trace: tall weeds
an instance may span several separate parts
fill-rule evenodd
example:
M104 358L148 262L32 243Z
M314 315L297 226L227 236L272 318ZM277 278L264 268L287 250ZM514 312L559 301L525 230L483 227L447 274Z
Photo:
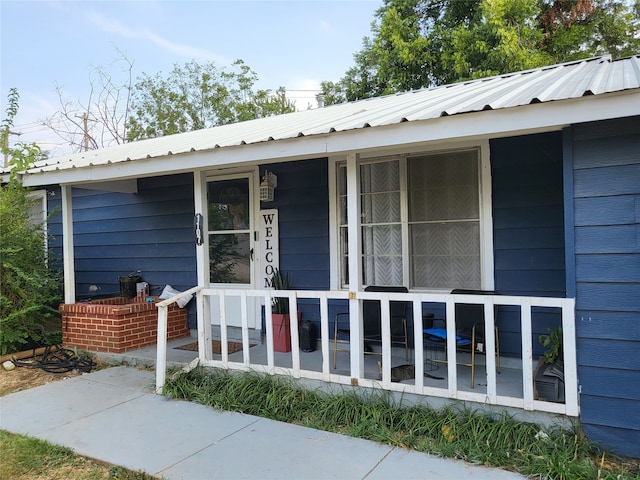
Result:
M557 428L544 429L532 423L519 422L507 415L497 417L462 407L450 407L439 410L419 405L404 407L391 403L383 392L351 391L335 394L299 388L289 378L248 373L231 373L223 370L197 368L188 373L178 375L165 384L165 395L204 404L218 409L245 413L322 430L335 432L419 451L509 470L548 479L630 479L639 477L626 471L598 469L595 448L584 439L577 426L572 430Z

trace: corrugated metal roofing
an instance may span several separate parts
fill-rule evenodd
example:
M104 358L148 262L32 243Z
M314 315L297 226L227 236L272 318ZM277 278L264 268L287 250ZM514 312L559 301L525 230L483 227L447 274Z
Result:
M476 80L380 97L239 123L130 143L102 149L54 158L36 164L28 174L73 168L80 168L176 154L323 134L430 119L479 111L501 109L640 88L640 60L638 56L612 61L609 56L601 57Z

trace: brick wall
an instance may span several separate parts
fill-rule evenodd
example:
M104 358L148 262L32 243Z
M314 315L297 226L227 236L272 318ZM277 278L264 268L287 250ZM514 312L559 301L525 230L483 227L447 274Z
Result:
M91 351L120 353L156 344L157 340L157 326L158 314L155 302L147 302L143 299L116 297L93 301L60 305L59 309L62 314L63 345L67 348L75 348ZM183 309L174 304L168 308L168 320L167 339L171 340L188 336L190 332L187 325L187 308Z

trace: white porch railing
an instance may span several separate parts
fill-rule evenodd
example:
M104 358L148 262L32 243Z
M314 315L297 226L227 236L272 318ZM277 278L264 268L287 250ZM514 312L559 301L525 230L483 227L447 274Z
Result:
M166 324L168 306L183 296L197 293L199 364L227 369L248 370L347 385L353 385L500 406L560 414L575 417L579 415L575 331L575 299L566 298L530 297L496 295L456 295L446 294L319 291L230 290L195 287L173 298L158 303L158 335L156 377L156 390L161 394L166 378ZM485 352L495 352L494 306L520 306L521 356L519 360L522 379L522 394L518 396L498 395L496 374L496 359L494 355L486 355L486 391L468 391L458 387L455 335L455 303L478 304L484 305L485 321ZM270 308L265 308L266 346L266 363L257 363L251 360L247 309L247 297L260 297L264 305L271 305L273 297L288 297L290 302L291 318L297 318L298 299L316 299L319 303L321 368L315 370L301 369L298 329L298 322L291 322L291 367L277 366L273 346L273 331ZM552 307L562 313L565 402L557 403L534 399L534 369L532 333L532 311L533 307ZM445 305L447 322L447 388L424 385L424 348L421 315L425 303L437 303ZM391 382L391 348L389 301L404 301L413 303L413 312L418 312L413 323L415 375L414 384ZM361 300L380 300L381 306L382 336L382 380L365 378L362 333ZM333 339L329 338L335 319L329 317L329 302L333 300L348 301L351 321L350 352L350 376L332 372L331 353ZM240 297L243 355L242 362L229 360L225 297ZM220 328L221 353L219 359L213 359L209 299L213 296L218 297Z

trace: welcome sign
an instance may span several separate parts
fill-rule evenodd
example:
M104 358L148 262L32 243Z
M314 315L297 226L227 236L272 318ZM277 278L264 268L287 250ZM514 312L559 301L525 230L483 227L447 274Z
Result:
M278 217L278 209L260 210L260 231L259 231L261 259L261 275L264 288L273 288L272 276L279 267L279 240Z

